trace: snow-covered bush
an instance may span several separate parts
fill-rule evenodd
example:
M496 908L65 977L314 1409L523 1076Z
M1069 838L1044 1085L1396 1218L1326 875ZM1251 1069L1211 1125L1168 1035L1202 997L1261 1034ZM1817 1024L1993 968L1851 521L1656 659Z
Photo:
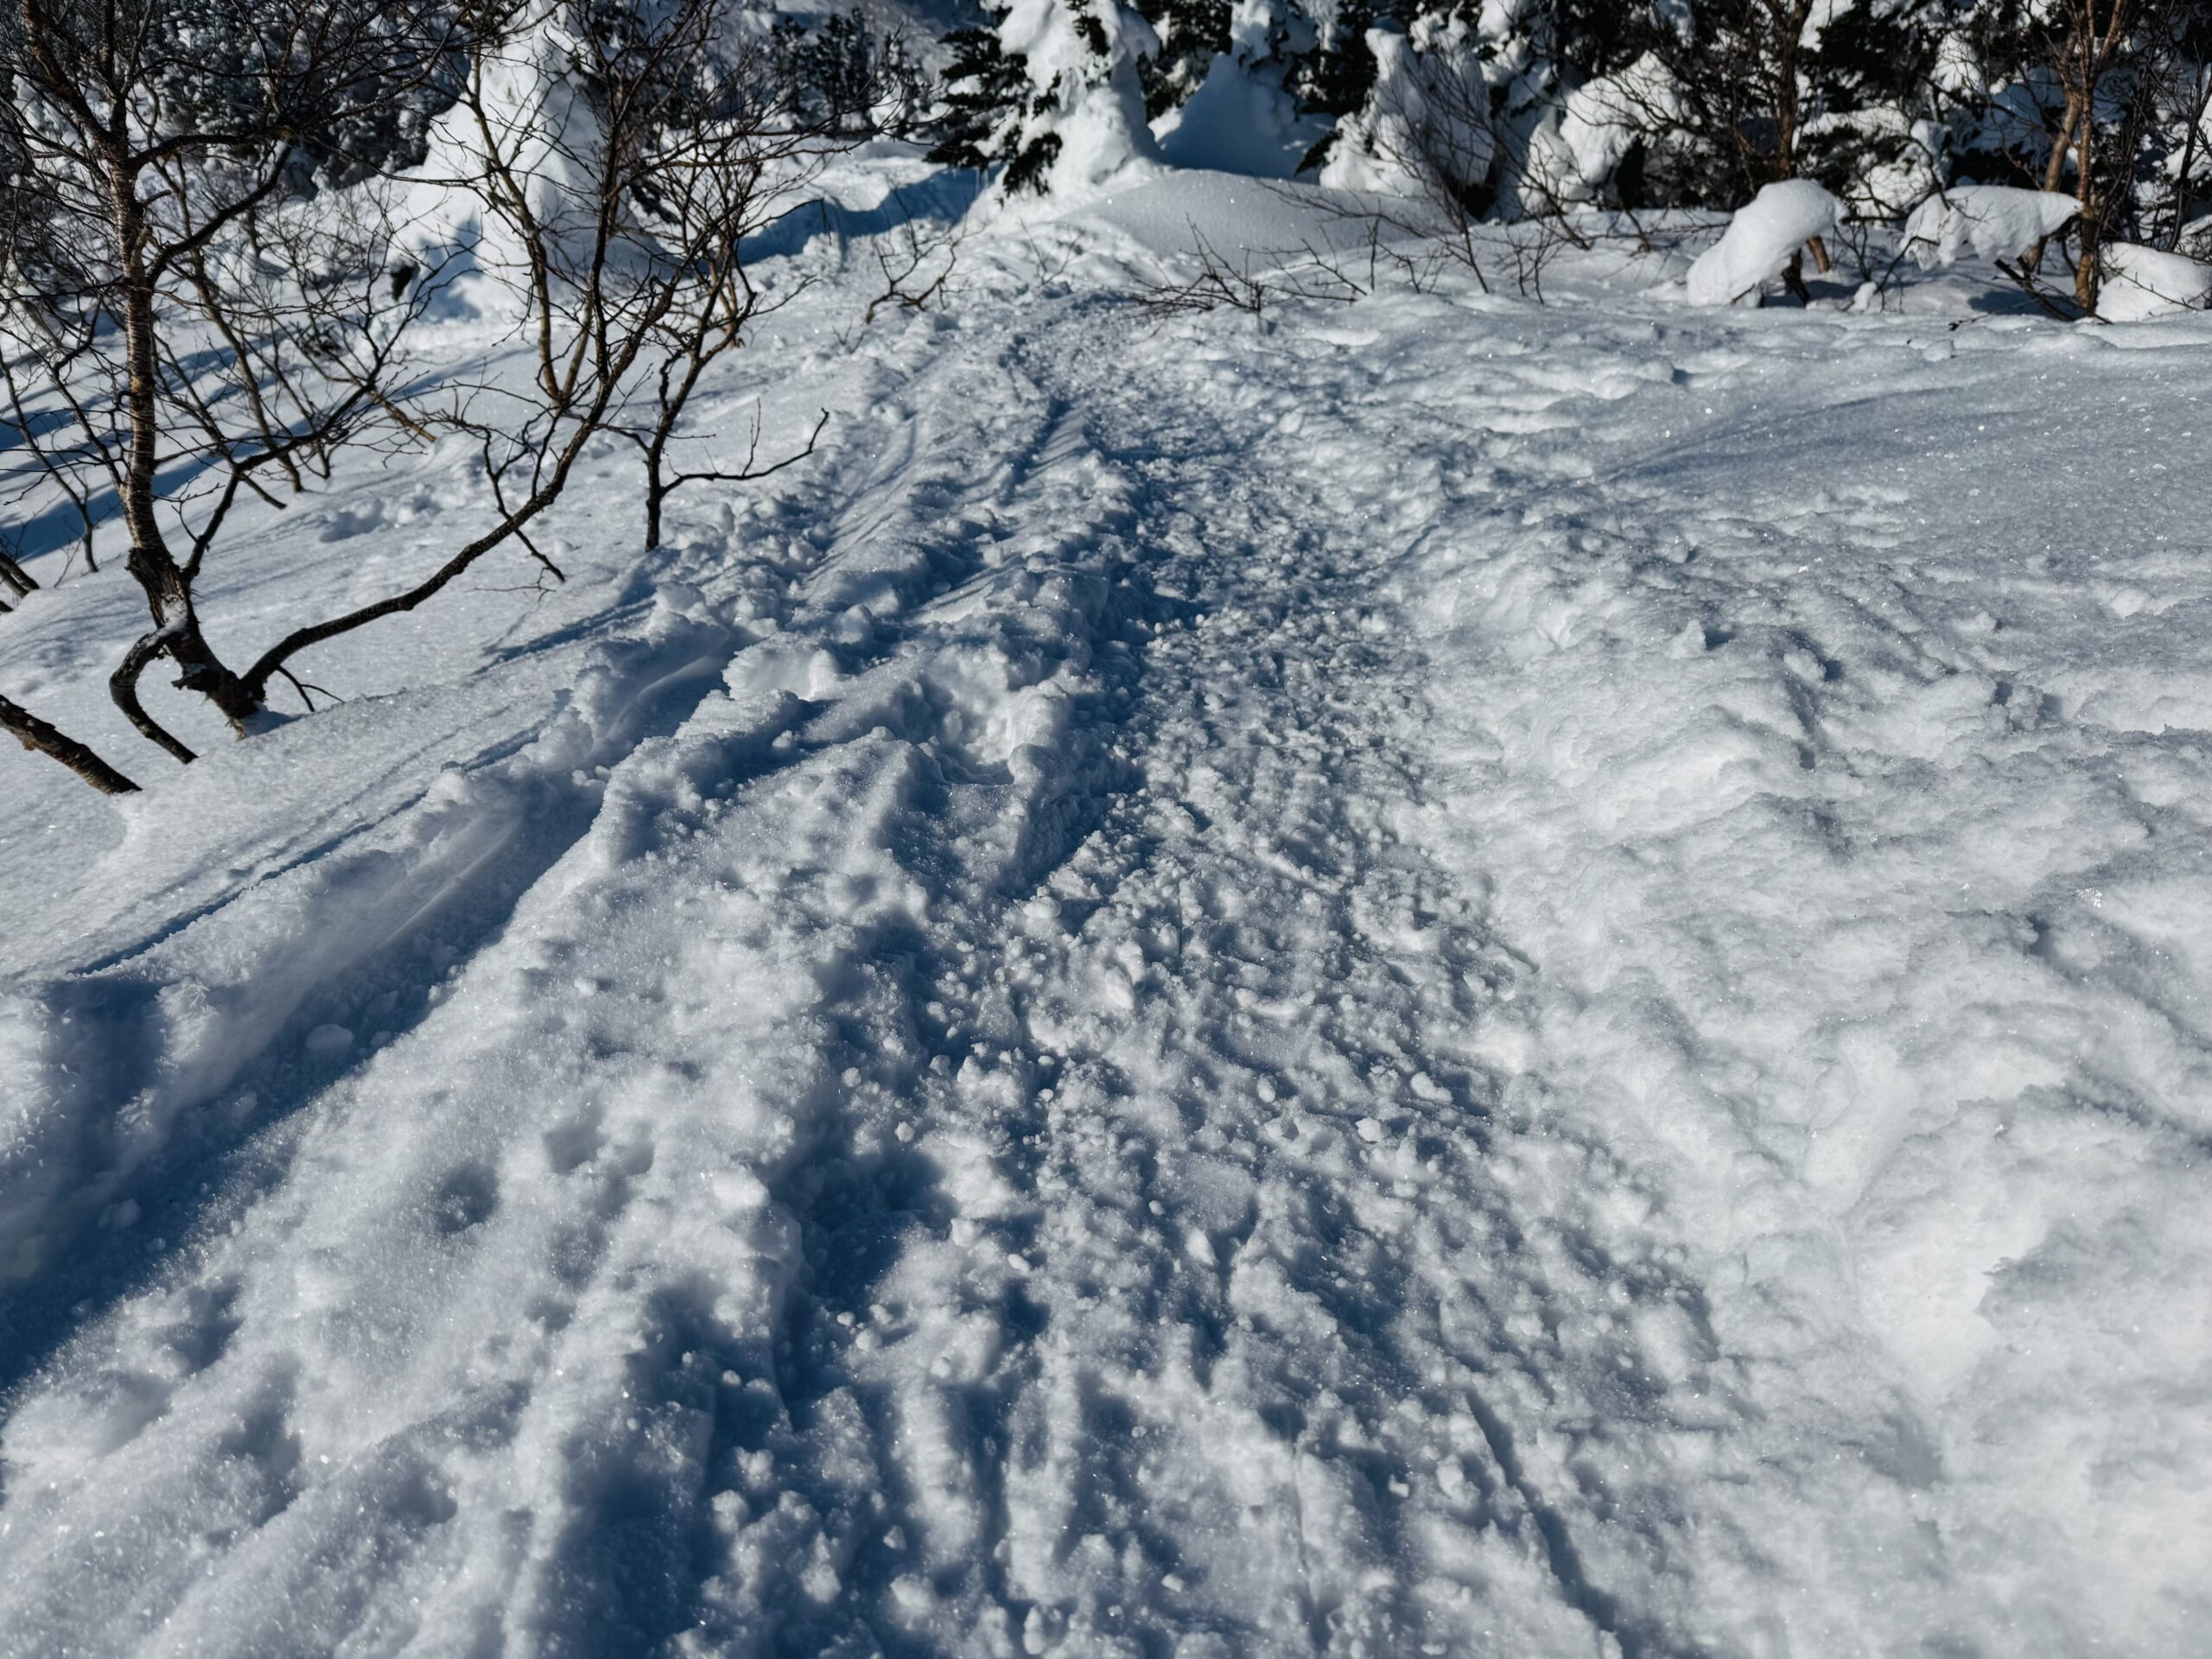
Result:
M1669 69L1656 54L1647 52L1618 72L1590 79L1565 97L1554 131L1558 143L1544 152L1552 164L1547 180L1557 195L1570 200L1594 195L1609 185L1617 186L1616 194L1642 199L1641 180L1623 181L1622 169L1633 153L1640 156L1652 132L1671 130L1680 120L1680 94Z
M1961 185L1930 196L1908 218L1904 232L1905 250L1923 270L1952 266L1967 246L1986 259L2016 259L2067 225L2079 210L2075 199L2063 194L2003 186Z
M1584 188L1629 205L1727 206L1780 179L1812 177L1864 212L1898 212L1939 181L1931 147L1941 141L1927 79L1941 45L1940 10L1928 0L1553 0L1541 36L1552 52L1562 92L1560 131Z
M2102 268L2097 314L2107 321L2139 321L2178 311L2212 307L2212 264L2178 254L2127 243L2107 243L2101 251Z
M1952 117L1960 179L2068 192L2076 201L2073 299L2084 311L2099 311L2104 245L2123 240L2171 250L2212 188L2212 4L2197 0L1974 0L1961 9L1955 51L1945 66L1958 106Z
M1286 0L1236 0L1228 16L1226 41L1209 54L1201 77L1185 99L1170 107L1158 124L1163 157L1173 165L1207 168L1259 176L1287 176L1295 173L1327 124L1301 112L1287 83L1293 55L1310 46L1317 32ZM1172 85L1166 78L1151 82L1147 92Z
M1156 121L1171 115L1192 98L1209 75L1216 55L1238 47L1249 55L1251 43L1247 31L1241 38L1236 6L1231 0L1142 0L1138 8L1154 29L1159 49L1140 62L1140 79L1145 91L1147 117ZM1291 0L1284 0L1282 9L1287 14L1296 11Z
M1090 181L1148 148L1127 86L1131 63L1171 162L1319 177L1332 184L1414 196L1448 193L1459 211L1511 219L1582 206L1730 207L1786 179L1820 182L1855 222L1896 224L1916 204L1956 183L2068 192L2089 208L2080 233L2085 248L2117 237L2168 250L2212 205L2212 0L1138 0L1154 38L1141 38L1115 0L1000 0L1010 5L994 30L955 35L940 159L1004 166L1010 187ZM1071 143L1083 153L1064 169L1060 151Z
M872 20L866 11L830 14L810 23L795 17L779 17L770 29L770 79L798 121L813 129L844 128L862 134L907 135L922 115L927 99L927 77L909 34Z
M1496 129L1484 44L1462 16L1431 13L1417 20L1409 34L1380 27L1370 31L1367 42L1376 66L1376 79L1363 106L1342 119L1320 182L1333 188L1404 195L1443 194L1485 207L1496 194L1495 170L1502 148Z
M1789 180L1768 185L1733 217L1720 239L1697 259L1687 275L1687 291L1692 304L1727 305L1756 296L1763 285L1792 267L1811 239L1835 233L1841 216L1841 204L1824 188L1808 180Z

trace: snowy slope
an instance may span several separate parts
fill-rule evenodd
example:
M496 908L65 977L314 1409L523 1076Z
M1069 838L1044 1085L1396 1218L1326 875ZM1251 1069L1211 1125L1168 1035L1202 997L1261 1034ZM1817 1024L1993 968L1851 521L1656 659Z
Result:
M829 232L790 246L824 275L719 390L728 430L832 421L823 456L742 499L680 501L674 548L641 558L618 456L563 531L575 580L543 598L516 574L315 663L347 705L168 772L113 730L81 620L129 613L113 576L70 581L0 623L0 685L128 760L154 788L118 807L26 758L0 791L1 1653L2186 1654L2212 1615L2212 1223L2211 951L2212 512L2202 319L2097 331L1973 313L1941 289L1901 316L1690 308L1608 265L1544 308L1462 289L1160 323L1119 298L1196 224L1292 246L1296 210L1244 183L1182 178L1064 220L978 234L954 309L855 329L874 262ZM302 589L378 588L467 494L435 456L264 537L213 605L245 626Z

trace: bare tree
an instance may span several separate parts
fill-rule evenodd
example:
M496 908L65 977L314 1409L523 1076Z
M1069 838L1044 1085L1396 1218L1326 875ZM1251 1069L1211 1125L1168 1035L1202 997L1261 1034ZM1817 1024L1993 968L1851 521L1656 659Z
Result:
M26 750L43 753L69 767L92 787L112 796L137 791L138 785L82 743L73 740L10 699L0 696L0 729L16 738Z
M766 294L747 268L745 241L785 212L828 156L868 136L844 102L791 97L776 54L754 44L737 44L731 0L679 0L646 9L618 3L584 7L563 43L569 76L514 75L512 63L488 54L473 65L460 105L472 134L474 172L454 181L486 202L505 258L500 271L528 318L532 370L526 389L486 383L472 407L446 418L476 438L498 499L524 524L559 495L576 461L601 433L630 442L645 466L645 545L660 544L666 499L688 484L758 480L811 454L826 416L803 445L773 463L759 464L757 426L742 465L683 465L677 454L692 397L715 362L743 345L749 324L795 293ZM505 53L543 51L544 41L524 38ZM518 104L511 92L518 81L534 91Z
M0 117L0 353L17 430L35 464L18 478L22 492L67 502L90 537L98 513L112 512L129 537L125 569L143 595L153 626L126 652L110 684L115 701L141 732L182 760L192 752L145 713L136 689L145 667L165 658L241 732L261 710L281 656L237 673L207 639L194 601L198 580L242 493L270 499L340 447L371 435L387 423L398 341L419 300L388 283L377 214L305 201L318 166L344 168L348 143L365 143L407 98L432 82L456 40L456 25L429 0L23 0L0 45L16 95Z
M2072 282L2064 297L2082 313L2095 315L2107 275L2108 246L2120 239L2178 243L2195 181L2212 77L2205 71L2205 54L2212 41L2212 8L2201 0L1999 0L1978 17L1973 41L1990 67L2016 86L2032 137L2010 146L2008 159L2027 182L2075 196L2079 208L2066 233L2071 241ZM2063 310L2039 276L2049 246L2039 241L2010 272L2047 308ZM2171 200L2158 200L2162 177Z
M742 263L743 239L849 124L843 111L794 115L758 54L730 56L728 0L680 0L647 8L613 0L478 0L457 10L442 0L24 0L23 27L0 48L24 95L0 120L0 363L35 467L17 469L22 499L67 505L90 534L111 513L129 535L126 569L145 595L154 626L123 652L110 691L137 730L181 761L194 752L145 710L137 688L147 667L164 658L243 735L281 677L313 702L289 665L303 651L429 601L495 549L517 543L555 579L562 574L531 538L595 440L629 438L647 461L647 539L658 541L662 502L680 485L775 469L676 467L670 454L698 382L763 307ZM339 614L299 623L236 670L204 633L195 590L243 496L274 505L327 478L342 450L451 442L474 449L493 500L483 522L414 584ZM411 327L463 267L478 271L515 318L524 370L433 378L410 370ZM400 172L473 201L485 235L466 250L416 246L399 198ZM407 143L391 141L391 111L412 102L424 118Z
M625 258L655 320L642 346L642 389L619 410L611 425L637 448L645 471L645 539L647 549L661 544L666 499L688 484L757 480L810 455L828 418L823 414L804 444L774 462L760 464L757 421L742 464L680 464L674 454L692 397L713 364L743 344L749 324L795 297L797 283L768 296L747 269L745 241L785 212L817 176L823 159L870 133L877 100L900 95L891 76L906 60L863 50L840 34L851 50L830 55L836 73L800 79L793 72L812 61L782 41L771 51L753 41L732 49L732 8L722 0L680 0L637 25L594 32L584 43L584 73L601 119L596 150L607 161L633 156L632 176L605 181L626 202Z

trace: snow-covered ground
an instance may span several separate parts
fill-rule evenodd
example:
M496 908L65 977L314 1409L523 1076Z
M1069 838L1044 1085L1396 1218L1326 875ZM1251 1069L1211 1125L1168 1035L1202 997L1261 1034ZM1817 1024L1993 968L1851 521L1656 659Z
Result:
M0 622L0 684L152 785L116 804L35 757L0 758L0 1652L194 1654L2189 1655L2212 1628L2212 320L2063 327L1943 277L1894 313L1688 308L1657 261L1597 254L1549 276L1542 307L1472 285L1161 320L1123 297L1186 242L1316 234L1261 186L1188 175L966 243L952 306L858 325L876 264L835 227L778 245L829 278L776 318L716 391L731 441L831 421L819 456L741 494L677 498L672 548L640 556L630 474L614 452L561 531L569 585L541 594L518 558L444 603L327 648L309 666L348 702L238 746L164 703L210 750L188 772L130 741L103 685L134 608L118 576L72 577ZM474 498L461 458L436 452L262 522L204 606L220 640L394 586Z

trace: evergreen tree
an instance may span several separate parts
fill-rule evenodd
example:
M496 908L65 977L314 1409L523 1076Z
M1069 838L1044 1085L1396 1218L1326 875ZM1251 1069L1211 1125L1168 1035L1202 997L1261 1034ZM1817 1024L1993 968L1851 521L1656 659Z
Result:
M1159 41L1144 16L1113 0L1012 0L992 30L962 29L948 38L955 51L933 158L948 164L1003 168L1000 187L1010 193L1032 190L1080 191L1103 181L1130 162L1157 157L1146 115L1140 64L1158 51Z
M1204 80L1217 54L1231 50L1231 5L1229 0L1140 0L1139 10L1159 37L1159 51L1140 65L1147 118L1155 120L1185 104Z

